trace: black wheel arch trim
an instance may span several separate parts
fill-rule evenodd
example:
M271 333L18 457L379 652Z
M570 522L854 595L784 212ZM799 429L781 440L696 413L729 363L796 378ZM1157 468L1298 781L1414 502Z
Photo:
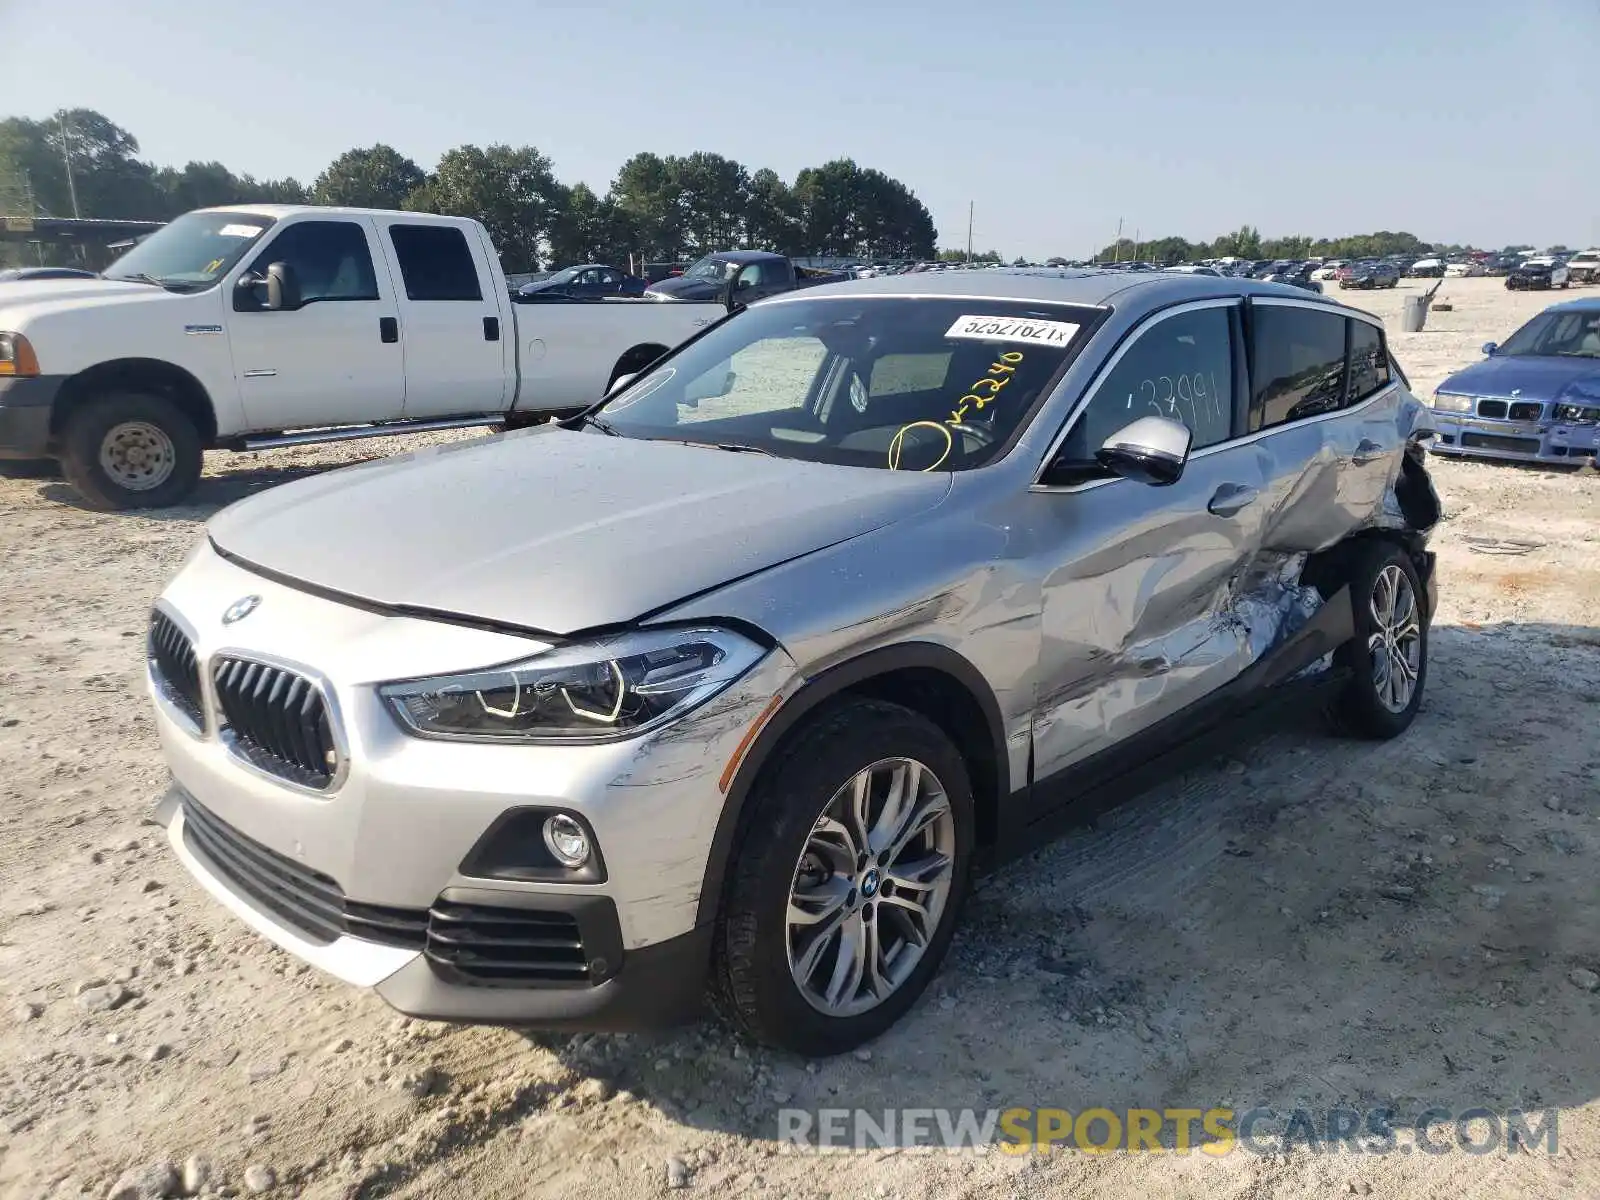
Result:
M807 678L800 689L789 697L760 731L741 762L726 793L711 844L696 913L696 927L711 924L719 910L730 857L738 835L745 804L765 764L790 732L828 701L872 679L905 669L929 669L948 675L967 690L983 712L992 746L995 778L989 783L997 803L1004 804L1011 791L1007 745L998 701L981 671L955 650L934 642L909 642L870 651Z

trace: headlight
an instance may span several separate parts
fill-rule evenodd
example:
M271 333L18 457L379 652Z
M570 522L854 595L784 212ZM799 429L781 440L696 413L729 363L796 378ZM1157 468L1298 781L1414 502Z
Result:
M1468 413L1473 411L1476 401L1474 397L1453 394L1435 393L1432 406L1436 411L1456 413Z
M0 332L0 376L17 376L34 377L40 374L38 359L29 341L21 334Z
M1593 424L1600 420L1600 408L1568 404L1558 404L1554 410L1554 417L1556 421L1571 424Z
M695 628L636 632L607 639L561 647L526 661L472 673L383 685L379 691L404 728L420 736L458 740L533 743L577 743L613 741L635 736L679 718L730 685L764 656L765 648L727 629Z

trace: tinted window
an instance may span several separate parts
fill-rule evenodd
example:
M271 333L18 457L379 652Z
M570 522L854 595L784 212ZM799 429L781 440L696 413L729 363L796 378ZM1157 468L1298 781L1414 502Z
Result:
M1191 446L1194 450L1226 440L1231 434L1233 404L1231 336L1228 308L1216 307L1180 313L1164 319L1140 334L1097 387L1086 409L1078 417L1060 455L1076 462L1089 463L1106 440L1137 418L1155 415L1177 420L1189 427L1193 436Z
M1257 304L1252 312L1254 387L1250 424L1252 431L1340 409L1343 405L1346 319L1337 313L1277 305Z
M462 231L456 227L393 225L389 229L408 299L415 301L480 301L482 297L476 267Z
M1091 309L997 300L839 297L755 305L707 333L607 401L601 415L620 435L753 447L786 457L881 469L939 471L978 468L1003 454L1099 314Z
M282 262L292 269L302 303L317 301L377 301L379 295L371 257L364 229L356 223L344 221L307 221L287 227L256 257L250 269L263 276L269 264Z
M1390 384L1389 360L1380 329L1364 321L1352 319L1348 322L1350 330L1350 375L1348 392L1349 404L1357 403Z

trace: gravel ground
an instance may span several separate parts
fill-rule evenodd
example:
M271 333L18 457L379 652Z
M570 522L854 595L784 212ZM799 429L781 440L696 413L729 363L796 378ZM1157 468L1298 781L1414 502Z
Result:
M744 1046L711 1024L661 1036L563 1038L405 1022L372 998L320 977L248 933L188 880L144 817L165 783L140 678L144 615L207 516L224 503L287 479L407 447L400 440L212 459L195 505L151 515L94 515L51 478L0 478L0 823L0 1192L8 1196L154 1196L203 1190L244 1195L591 1198L668 1192L784 1197L1311 1196L1579 1197L1600 1194L1600 978L1600 785L1594 728L1600 689L1599 474L1436 462L1449 517L1438 532L1442 596L1427 703L1412 732L1390 745L1346 743L1308 725L1241 745L981 884L946 968L916 1013L863 1054L812 1064ZM775 1142L779 1107L1011 1106L1375 1106L1559 1110L1559 1153L1186 1155L796 1154ZM1392 337L1420 394L1551 299L1505 292L1497 280L1448 281L1427 333ZM1398 322L1402 290L1348 298Z

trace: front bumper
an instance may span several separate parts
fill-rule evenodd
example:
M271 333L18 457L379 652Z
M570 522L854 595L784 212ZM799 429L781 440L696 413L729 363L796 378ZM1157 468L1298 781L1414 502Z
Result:
M1567 424L1549 420L1529 421L1503 420L1443 412L1434 408L1432 412L1438 435L1429 445L1429 454L1563 465L1575 465L1594 460L1600 452L1600 426L1585 424Z
M53 405L65 380L64 376L0 377L0 459L35 459L49 456L51 449L50 422Z
M252 929L309 964L354 985L372 988L395 1009L421 1019L612 1031L658 1028L691 1020L700 1012L712 930L708 924L657 944L624 952L615 907L605 897L568 894L508 893L498 889L452 888L440 894L441 905L480 905L485 912L513 913L523 909L571 916L592 959L594 979L541 986L485 986L462 978L437 960L427 934L428 912L415 913L419 929L414 945L395 945L347 935L325 942L308 937L245 896L220 859L211 857L189 827L195 799L175 783L154 810L179 860L209 894Z
M244 570L203 547L158 603L181 627L195 650L202 696L198 723L151 668L157 729L177 786L157 810L178 858L211 895L253 929L310 964L356 986L368 987L408 1015L461 1021L600 1029L672 1024L697 1012L711 935L697 910L725 797L719 781L795 668L777 648L725 692L672 725L626 742L590 746L507 746L430 741L403 734L376 694L376 683L502 663L536 654L538 645L522 637L367 611L299 591ZM344 764L325 791L297 787L248 763L222 734L209 665L222 652L270 659L316 676L326 694ZM508 815L531 809L570 811L589 826L603 862L604 876L587 882L498 867L507 857L483 853ZM247 619L224 627L222 613L246 594L260 597ZM557 944L571 955L559 974L545 970L543 947ZM506 923L538 924L520 943ZM566 933L548 939L543 927L565 923Z

